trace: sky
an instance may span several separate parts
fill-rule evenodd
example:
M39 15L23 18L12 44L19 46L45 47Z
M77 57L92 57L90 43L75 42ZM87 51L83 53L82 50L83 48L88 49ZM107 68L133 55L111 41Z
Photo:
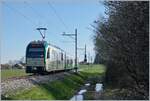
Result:
M2 25L1 46L1 63L6 63L10 60L18 60L22 57L25 56L26 47L29 43L31 41L36 40L40 40L42 39L40 34L36 29L36 28L41 27L46 27L47 29L46 34L46 38L45 40L61 48L67 52L69 54L74 57L74 43L72 38L66 36L62 36L62 33L65 32L69 34L74 34L75 32L75 28L77 28L78 32L78 48L84 48L84 47L86 43L87 49L87 53L88 57L91 56L94 60L94 50L93 37L94 33L90 30L87 28L92 28L91 25L96 20L101 16L105 16L105 7L98 1L100 0L81 0L83 1L77 0L43 0L22 0L18 1L12 0L4 0L1 4L1 17ZM78 57L80 61L83 60L84 56L84 50L78 50Z

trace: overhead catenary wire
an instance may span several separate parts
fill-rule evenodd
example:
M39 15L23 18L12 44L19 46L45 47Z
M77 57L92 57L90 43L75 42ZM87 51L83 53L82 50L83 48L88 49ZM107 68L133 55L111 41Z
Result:
M24 1L24 5L25 4L32 9L32 10L35 14L41 18L42 18L44 17L40 15L42 14L40 14L30 5L31 4L26 1Z
M44 16L41 16L41 14L40 13L38 13L38 11L36 9L34 9L34 7L32 7L32 5L28 2L27 1L24 1L24 4L30 8L36 15L43 19L43 18L45 19ZM62 19L61 19L61 17L59 17L59 15L57 13L54 7L52 7L52 5L50 5L52 7L54 11L55 10L54 12L55 12L56 16L59 18L59 21L61 21L62 24L65 26L65 28L68 28L66 26ZM45 21L46 21L46 20ZM48 21L49 21L49 20ZM51 22L50 22L51 23Z
M40 15L42 14L40 14L31 6L29 2L25 1L23 3L31 9L36 15L36 16L40 18L40 19L38 22L39 27L41 27L40 23L46 24L42 21L40 21L40 20L44 17Z
M10 6L3 1L2 3L6 6L8 6L6 7L14 11L23 17L29 22L34 25L35 25L37 24L33 21L27 16L22 13L18 10L13 7Z
M11 6L5 2L3 1L1 2L8 8L14 12L21 16L30 23L35 26L36 24L37 26L36 22L35 22L29 17L17 9L15 7ZM37 16L44 17L40 15L32 6L29 2L25 1L24 0L24 4L28 5L28 7L34 11L34 14L35 12Z
M37 16L41 19L45 19L45 17L40 14L36 9L35 10L33 6L32 8L32 6L29 2L25 1L24 0L24 4L30 8L36 15ZM48 22L46 20L43 21ZM45 23L43 22L43 24L47 24ZM51 23L49 20L48 21ZM39 22L40 24L40 21Z
M48 5L52 10L59 20L67 31L68 29L68 28L66 24L64 22L60 15L59 15L54 7L51 2L48 1ZM75 38L71 36L68 36L74 40Z
M41 19L44 19L41 21L45 21L42 23L45 25L49 22L49 23L53 23L48 19L46 19L46 17L38 12L31 4L30 2L26 1L24 1L24 4L30 8L36 15L37 16ZM43 23L45 22L47 22L47 23ZM41 27L40 25L38 26ZM40 20L39 23L40 24Z
M33 6L32 8L32 6L29 2L25 1L24 0L24 5L25 3L27 7L28 6L37 16L39 16L42 20L43 18L46 19L46 18L43 17L45 16L42 16L36 9L35 10ZM62 23L66 26L62 20L59 16L60 19L60 21L62 21ZM57 11L53 8L55 7L51 7L55 10L55 14L56 12ZM51 24L52 22L48 20ZM56 15L60 16L58 14ZM45 21L46 21L47 20L45 20Z
M33 25L37 25L31 18L24 14L22 12L15 8L9 5L5 2L3 1L2 3L8 8L14 12L20 15L21 16ZM27 1L23 2L31 8L29 9L31 9L37 14L35 15L40 15L38 16L43 17L37 12L36 11ZM71 38L75 39L72 37L71 37ZM59 16L58 13L57 15ZM61 19L60 16L59 18ZM63 22L62 19L61 21ZM53 8L54 8L54 7L53 6ZM55 11L56 13L56 10ZM65 24L64 23L64 25L65 25Z
M49 6L53 11L57 17L64 27L68 30L68 28L62 19L53 6L51 2L48 1L48 4Z

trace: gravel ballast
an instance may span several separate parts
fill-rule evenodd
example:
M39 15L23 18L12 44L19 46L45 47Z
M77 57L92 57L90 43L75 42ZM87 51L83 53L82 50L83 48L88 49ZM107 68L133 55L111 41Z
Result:
M63 72L54 74L48 75L41 75L31 76L24 78L12 79L14 78L6 80L1 82L1 95L6 96L6 97L10 95L17 94L15 93L21 90L30 89L30 88L35 86L35 85L43 83L47 83L55 80L62 79L64 78L64 76L70 75L70 72Z

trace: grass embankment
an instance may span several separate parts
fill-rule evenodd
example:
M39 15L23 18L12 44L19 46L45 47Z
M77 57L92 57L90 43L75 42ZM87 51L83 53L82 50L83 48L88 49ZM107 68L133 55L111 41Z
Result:
M105 69L103 65L94 65L91 67L92 66L82 65L79 67L83 70L76 74L71 74L70 76L66 76L64 79L60 80L56 80L48 83L42 84L37 85L29 90L24 91L21 93L14 96L11 96L7 99L11 99L18 100L16 99L25 100L37 100L35 99L42 100L65 100L69 99L75 94L76 90L78 90L85 82L89 77L101 75L104 73Z
M14 77L25 76L25 75L29 75L30 74L26 74L24 69L4 69L6 70L1 70L1 78L2 80Z

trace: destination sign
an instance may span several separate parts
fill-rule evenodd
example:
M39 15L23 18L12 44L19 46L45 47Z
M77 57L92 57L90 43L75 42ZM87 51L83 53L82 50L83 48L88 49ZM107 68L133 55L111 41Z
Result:
M40 52L45 50L42 48L31 48L30 47L29 52Z

